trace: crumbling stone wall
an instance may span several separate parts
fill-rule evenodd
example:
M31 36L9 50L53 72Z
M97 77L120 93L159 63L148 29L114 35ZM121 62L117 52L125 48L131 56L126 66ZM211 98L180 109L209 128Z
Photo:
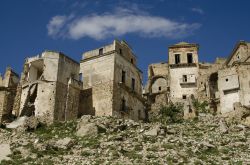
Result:
M11 116L15 98L18 81L19 77L18 76L11 68L7 68L3 79L0 75L0 124L4 121L9 121L9 120Z
M20 82L22 88L21 92L20 103L19 116L34 116L38 117L41 122L44 122L49 124L56 120L68 120L72 119L77 118L79 106L80 91L82 87L82 84L79 80L79 63L76 62L63 54L59 52L46 51L40 56L33 57L27 59L24 65L24 69L21 84Z
M191 44L182 42L177 44L176 44L169 47L169 64L170 86L170 97L173 98L185 99L186 98L193 94L194 95L196 96L197 90L197 80L199 67L198 62L198 48L199 48L197 44ZM190 54L192 58L189 62L188 57L189 53ZM178 55L180 60L176 61L176 56Z
M83 90L91 90L92 94L92 99L88 94L84 100L93 100L88 105L83 108L92 107L91 112L98 116L118 116L125 117L129 116L129 118L138 119L139 117L144 118L144 107L142 101L142 76L140 71L136 66L136 59L129 47L127 43L114 40L113 44L102 47L102 48L84 53L83 58L81 62L81 72L83 76ZM130 113L125 113L122 116L121 107L121 103L122 99L126 101L126 107L134 107L130 111Z

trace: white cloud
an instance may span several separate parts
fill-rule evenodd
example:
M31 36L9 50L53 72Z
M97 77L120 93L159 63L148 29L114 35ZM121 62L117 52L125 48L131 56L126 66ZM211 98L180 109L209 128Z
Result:
M200 8L191 8L191 11L201 14L204 14L204 11Z
M54 37L64 37L74 39L79 39L85 37L89 37L98 40L104 39L110 37L116 37L131 33L136 33L144 37L157 37L180 38L192 34L192 32L200 27L201 25L197 23L184 23L175 21L162 17L154 16L141 12L137 13L123 9L119 13L116 9L114 13L108 13L101 15L91 15L79 17L65 16L56 16L51 19L47 26L48 30L48 35Z

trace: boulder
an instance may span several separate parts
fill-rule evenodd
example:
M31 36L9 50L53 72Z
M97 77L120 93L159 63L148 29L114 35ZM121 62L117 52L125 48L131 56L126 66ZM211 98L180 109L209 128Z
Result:
M72 139L68 137L67 137L63 139L59 139L55 144L56 147L62 149L68 149L72 147L75 143L76 142Z
M144 135L149 136L157 136L158 134L159 131L160 133L160 126L158 125L156 126L155 126L151 129L150 130L145 132Z
M80 137L89 136L94 136L98 134L98 128L94 123L82 124L84 123L79 123L77 127L77 130L76 135Z
M25 116L18 118L14 121L6 125L6 128L13 129L14 129L20 126L24 125L25 121L27 118L28 117Z
M225 121L222 119L221 119L219 123L220 133L224 134L228 133L228 128Z
M0 144L0 150L1 148L0 157L0 164L2 160L9 160L11 159L7 156L11 154L10 145L8 144Z

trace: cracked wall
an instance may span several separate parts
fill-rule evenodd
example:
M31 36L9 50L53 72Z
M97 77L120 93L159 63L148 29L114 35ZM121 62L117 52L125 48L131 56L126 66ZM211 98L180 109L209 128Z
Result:
M0 75L0 124L3 122L10 121L12 113L12 111L15 99L17 85L19 80L19 76L10 68L7 68L5 73L4 77L1 77Z
M51 123L54 121L64 121L73 119L77 117L79 109L80 99L80 91L82 87L82 84L79 80L79 63L76 62L63 54L59 52L45 51L39 56L28 58L26 61L22 75L21 88L21 92L20 97L15 99L20 99L20 105L15 107L19 107L18 116L31 116L33 115L39 118L41 122L47 123Z

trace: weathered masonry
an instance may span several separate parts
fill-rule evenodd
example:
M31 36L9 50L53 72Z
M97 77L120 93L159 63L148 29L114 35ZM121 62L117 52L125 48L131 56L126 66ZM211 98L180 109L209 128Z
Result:
M12 113L12 109L14 104L14 97L15 99L17 85L19 81L19 77L11 68L7 68L5 74L3 78L0 74L0 124L5 121L10 121L10 119L9 119Z
M228 59L220 58L216 59L215 63L202 63L198 61L198 51L199 47L197 44L193 44L182 42L169 47L169 59L168 63L151 64L148 69L148 81L144 93L150 105L151 110L159 109L160 105L165 105L171 102L180 102L184 104L184 115L187 117L191 117L195 115L192 110L192 100L189 99L191 96L201 102L206 101L214 112L218 114L229 115L237 112L237 109L250 109L250 44L244 41L240 41L236 45Z
M112 44L101 47L84 53L80 64L62 53L53 51L45 51L40 55L26 59L20 81L17 74L8 67L3 79L0 75L0 123L9 121L13 115L17 117L22 116L36 116L41 122L50 123L54 121L64 121L77 118L83 115L112 116L137 120L142 120L147 118L147 110L159 110L161 107L170 103L180 103L184 105L184 118L195 117L196 113L194 108L193 101L206 102L208 103L207 109L211 110L215 113L227 116L233 116L236 114L244 114L250 112L250 43L243 41L238 42L232 52L228 59L221 58L217 58L214 63L209 63L199 62L198 57L199 44L182 42L168 46L168 62L157 63L149 65L148 70L148 81L143 91L142 82L142 73L137 66L137 59L129 45L124 41L114 40ZM250 122L250 116L244 118Z
M137 61L136 57L127 43L123 41L114 40L112 44L87 52L83 54L83 57L80 65L81 67L80 71L83 77L83 82L84 98L83 102L88 103L88 105L84 105L84 112L88 111L89 114L100 116L115 116L134 119L134 120L145 119L144 102L142 95L142 72L136 67Z
M196 44L191 44L183 42L176 44L169 47L169 66L170 88L170 98L186 99L187 98L191 95L196 95L197 85L197 80L199 67L198 58L198 52L199 46Z
M250 106L250 43L248 43L244 41L239 41L236 45L231 54L227 60L223 68L224 69L219 70L218 73L218 85L220 100L220 112L223 114L236 110L234 104L238 102L239 103L243 106Z
M34 115L41 119L43 122L50 123L54 121L63 121L72 119L77 118L79 110L79 103L80 91L82 87L82 84L79 80L79 71L80 65L76 62L63 54L59 52L50 51L46 51L39 55L31 58L27 58L24 67L21 79L21 88L20 103L18 112L14 112L20 116L30 116Z

